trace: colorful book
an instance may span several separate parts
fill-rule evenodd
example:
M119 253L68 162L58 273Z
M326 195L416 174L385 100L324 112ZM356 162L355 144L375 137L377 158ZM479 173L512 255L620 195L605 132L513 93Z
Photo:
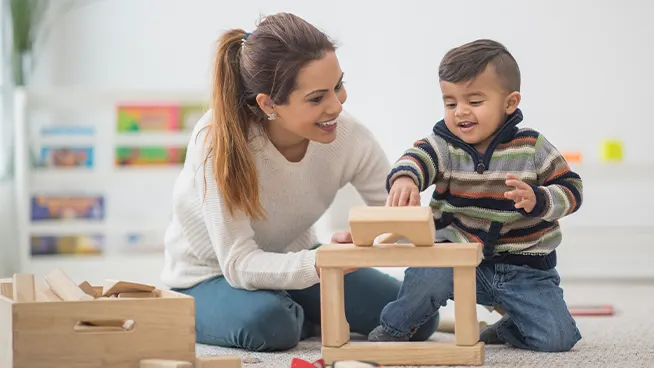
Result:
M51 255L98 255L104 253L105 243L105 239L103 235L93 234L80 234L76 235L33 235L30 239L31 254L34 256Z
M42 136L59 136L63 135L88 136L95 134L95 127L91 126L75 125L48 125L41 128L40 132Z
M103 196L81 196L43 195L33 195L31 202L31 221L84 219L87 220L100 220L104 219L105 213L105 204Z
M94 147L76 147L46 146L41 148L40 154L34 166L41 167L83 167L92 168L94 163Z
M121 105L117 107L117 131L121 133L174 131L176 132L192 130L195 125L207 108L199 104L164 105L159 104L157 105Z
M174 165L183 164L186 154L186 147L170 147L148 146L143 147L129 146L120 146L116 148L116 166L151 166Z

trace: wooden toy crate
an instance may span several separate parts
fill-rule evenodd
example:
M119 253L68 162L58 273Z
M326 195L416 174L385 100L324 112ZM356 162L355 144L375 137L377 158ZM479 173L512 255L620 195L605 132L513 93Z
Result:
M49 301L17 302L0 294L0 368L91 368L100 367L123 368L138 368L140 360L151 358L191 361L195 360L195 307L193 298L176 292L156 289L154 298L112 298L84 301ZM93 326L93 321L102 321L102 326ZM102 287L93 287L101 292Z

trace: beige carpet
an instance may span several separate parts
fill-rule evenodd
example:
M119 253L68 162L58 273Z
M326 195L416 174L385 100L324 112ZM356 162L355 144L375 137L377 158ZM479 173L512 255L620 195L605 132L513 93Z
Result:
M583 338L570 353L536 353L517 349L506 346L487 346L485 366L494 367L615 367L654 367L654 284L575 284L563 285L568 305L596 303L614 304L617 313L611 317L576 317ZM311 361L320 359L320 342L317 338L301 342L294 350L277 353L248 353L244 351L203 345L197 345L197 355L240 355L253 358L261 363L248 364L243 367L260 368L290 368L291 359L297 357ZM443 341L452 340L452 335L436 333L431 339Z

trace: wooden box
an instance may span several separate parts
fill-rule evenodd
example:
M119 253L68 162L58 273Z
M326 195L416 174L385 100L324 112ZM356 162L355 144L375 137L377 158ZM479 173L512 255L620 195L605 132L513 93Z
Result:
M123 368L138 368L140 360L150 358L195 361L195 306L193 298L176 292L155 289L156 298L111 298L86 301L16 302L0 294L0 368L91 368L100 367ZM94 287L97 291L103 288Z

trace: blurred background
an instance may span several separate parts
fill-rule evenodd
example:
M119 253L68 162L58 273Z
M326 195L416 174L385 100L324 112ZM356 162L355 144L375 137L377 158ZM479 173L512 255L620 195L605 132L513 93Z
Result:
M224 30L235 27L251 31L261 16L282 11L294 12L335 38L349 96L345 107L373 131L392 162L417 138L427 134L443 114L437 73L439 61L450 48L478 38L492 38L505 44L517 59L522 72L524 125L542 131L565 155L584 180L585 202L578 213L563 220L564 242L559 249L559 271L564 281L605 281L650 282L654 277L654 233L653 200L654 159L650 148L654 132L649 111L654 79L654 2L634 0L521 1L501 0L363 2L336 0L325 2L252 0L238 3L207 0L2 0L2 98L0 128L0 277L26 271L40 278L60 266L75 279L97 282L105 278L129 279L158 284L163 259L161 242L170 216L172 189L193 125L207 107L216 39ZM328 241L332 232L347 227L347 209L360 201L356 192L347 186L317 227L321 240ZM388 271L401 276L401 270Z

